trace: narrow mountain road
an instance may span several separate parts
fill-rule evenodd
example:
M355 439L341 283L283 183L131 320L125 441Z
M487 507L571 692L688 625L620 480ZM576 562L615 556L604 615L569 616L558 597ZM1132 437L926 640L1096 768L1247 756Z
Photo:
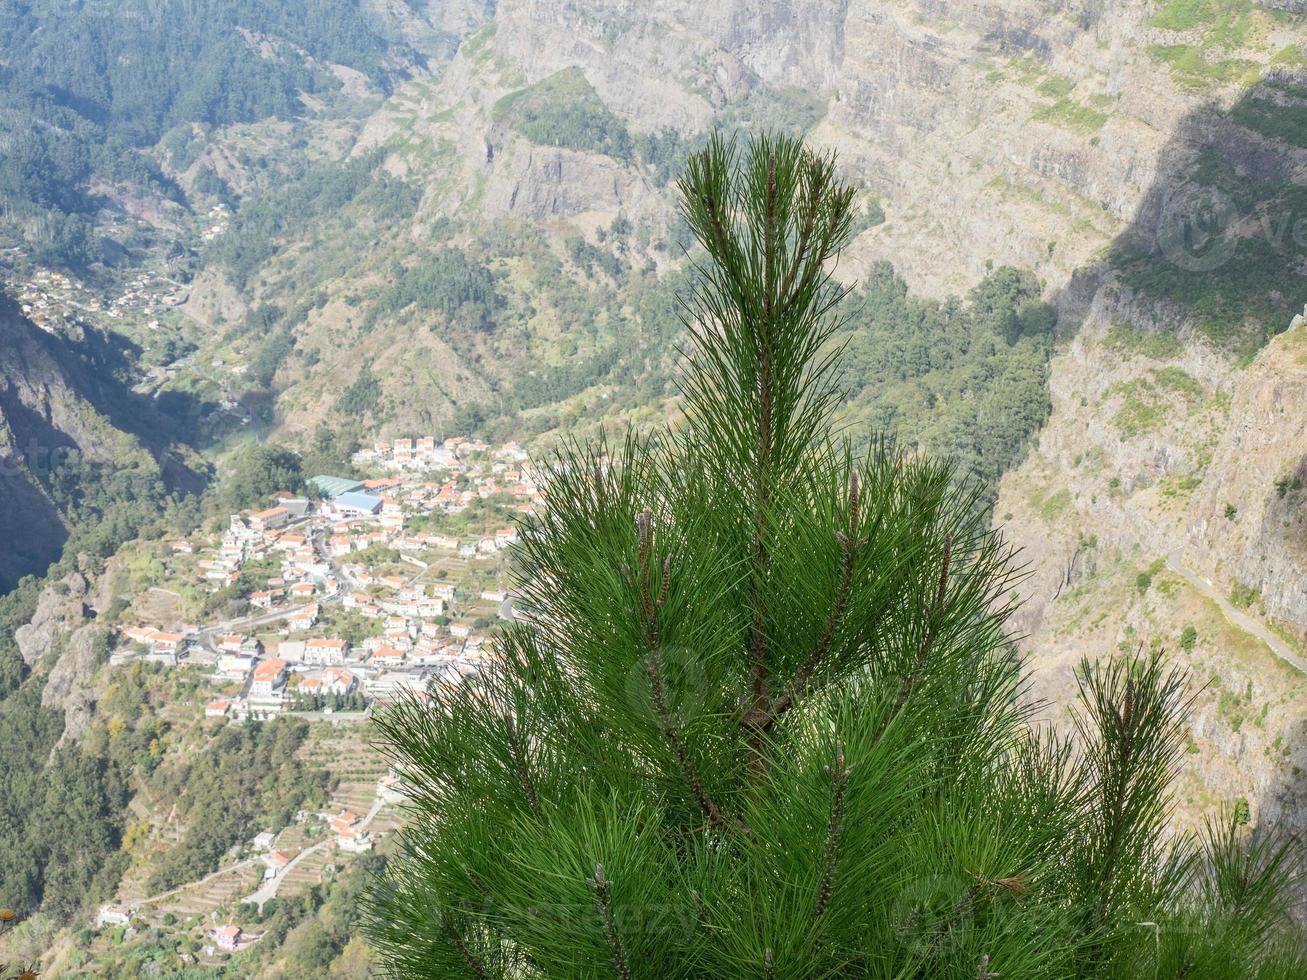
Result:
M1293 651L1285 641L1255 618L1238 609L1205 578L1200 576L1183 564L1183 553L1178 551L1166 555L1166 566L1218 605L1228 622L1262 641L1274 655L1303 673L1307 673L1307 661Z
M303 860L313 854L333 844L335 839L329 838L313 845L303 850L280 870L275 877L265 879L263 884L253 893L241 899L242 903L254 904L261 910L266 902L274 898L281 884L289 873Z
M335 845L335 836L329 837L303 850L272 878L265 880L257 890L240 901L257 905L261 910L267 901L275 897L280 886L286 879L290 871L305 858L325 848ZM363 829L373 820L386 803L378 794L369 812L357 823L357 829Z

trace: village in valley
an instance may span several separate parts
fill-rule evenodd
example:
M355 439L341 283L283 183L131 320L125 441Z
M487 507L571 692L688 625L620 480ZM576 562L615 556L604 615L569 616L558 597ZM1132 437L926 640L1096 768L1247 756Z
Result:
M307 749L340 779L325 810L299 813L289 826L264 830L226 856L217 870L200 881L153 896L127 878L116 901L100 908L94 924L102 930L126 930L163 920L186 925L206 938L197 957L235 953L258 941L258 934L232 921L233 908L261 909L284 888L307 888L379 844L398 823L402 784L369 740L368 717L400 698L437 699L452 686L472 683L493 657L493 626L513 617L506 550L518 539L514 521L541 502L526 452L514 443L495 447L473 439L424 437L387 440L356 452L349 468L365 478L321 474L307 480L307 492L278 494L259 509L231 515L222 533L199 531L190 537L158 542L149 558L155 584L138 595L119 625L108 661L119 670L140 662L155 671L184 672L198 680L191 710L210 739L225 726L259 724L284 715L304 719L314 732ZM185 596L225 599L214 608L239 610L239 615L184 622Z

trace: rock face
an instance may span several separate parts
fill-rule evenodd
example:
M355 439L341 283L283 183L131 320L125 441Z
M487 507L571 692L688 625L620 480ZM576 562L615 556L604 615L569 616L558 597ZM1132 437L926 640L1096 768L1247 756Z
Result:
M16 630L15 639L24 662L29 668L48 655L57 651L66 635L82 624L86 615L85 597L88 589L88 582L81 573L74 571L61 580L47 584L40 594L36 609L30 621Z
M57 507L47 496L38 478L43 468L49 467L53 453L68 443L59 424L66 419L58 368L38 342L31 325L0 312L0 416L0 489L7 504L0 512L0 537L7 543L0 555L0 588L6 588L24 573L35 571L57 557L67 534Z
M35 327L0 293L0 492L6 504L0 509L0 592L8 588L21 575L42 570L60 555L67 533L61 505L52 497L49 487L57 480L59 469L78 456L91 466L114 467L140 466L158 471L157 464L136 438L117 428L96 405L109 381L83 365L61 340Z
M383 244L403 241L412 255L454 232L456 239L498 222L525 224L547 242L595 233L621 215L650 243L675 226L674 192L636 152L624 158L534 143L500 119L501 100L565 70L575 71L634 138L694 137L744 104L766 107L753 125L784 124L786 96L800 90L820 106L808 139L838 151L844 172L880 200L887 220L862 232L841 260L839 275L856 280L874 260L889 259L917 292L939 295L962 293L999 263L1032 269L1046 281L1051 298L1082 313L1105 278L1094 268L1112 247L1127 243L1151 249L1171 195L1205 151L1216 150L1244 179L1281 180L1303 171L1303 154L1220 122L1258 72L1265 79L1300 70L1282 54L1304 37L1303 23L1254 8L1237 49L1216 47L1205 21L1178 29L1144 0L970 0L725 2L704 6L677 0L501 0L491 11L473 2L442 7L443 29L460 37L457 52L429 75L406 81L357 127L353 155L383 148L388 171L424 188L417 214L360 238L332 260L314 268L308 260L339 232L292 244L260 274L273 296L312 278L338 301L398 261ZM311 372L282 378L281 415L298 435L330 413L329 392L350 384L363 358L386 359L385 347L413 343L411 330L341 342L346 314L313 313L297 340L319 358ZM421 390L435 416L497 387L496 357L431 350L446 375ZM198 278L191 306L233 319L258 296L236 296L213 277ZM383 387L399 422L417 424L424 411L407 376ZM1192 50L1203 64L1240 66L1240 75L1186 74L1158 52ZM651 249L632 258L664 268L672 252Z
M1307 832L1306 748L1298 737L1307 714L1307 677L1275 656L1267 640L1301 658L1307 633L1307 473L1307 329L1299 324L1277 337L1243 370L1196 338L1160 348L1148 326L1126 333L1120 325L1138 307L1123 293L1109 303L1104 289L1077 336L1052 364L1052 415L1026 462L1003 480L995 516L1029 565L1017 626L1034 675L1034 695L1048 702L1047 716L1060 720L1076 689L1073 670L1081 658L1097 659L1139 649L1164 648L1190 672L1197 699L1181 797L1181 819L1191 822L1242 797L1257 820ZM1262 639L1230 621L1229 607L1250 617L1266 635ZM1186 626L1195 630L1186 647L1182 641Z
M712 113L757 81L827 93L836 86L845 52L844 31L850 12L850 0L794 0L778 3L727 2L707 5L679 0L588 0L564 5L551 0L518 0L498 4L496 50L520 64L527 80L536 81L563 68L581 65L604 101L644 129L691 129L703 124Z
M78 741L89 727L93 718L98 692L89 684L99 665L95 648L95 638L98 627L88 624L80 627L69 635L63 652L51 670L42 693L42 705L64 711L64 727L59 744Z
M1225 432L1186 517L1186 543L1206 573L1227 583L1256 590L1266 614L1307 634L1307 353L1307 327L1300 323L1274 342L1240 377L1232 400ZM1227 519L1227 507L1236 509Z
M110 605L113 562L102 575L91 578L79 570L71 572L59 580L48 582L39 595L36 608L30 621L16 630L15 639L24 662L35 671L47 671L42 692L42 706L63 711L64 727L59 744L79 739L91 724L98 693L92 682L98 668L97 637L105 628L96 623L96 617Z
M1147 55L1148 46L1171 38L1148 23L1154 10L1142 3L1079 4L1015 0L992 3L785 2L763 6L738 0L713 5L710 11L678 2L507 0L496 7L496 34L488 44L501 83L527 85L564 68L580 67L601 98L637 131L697 131L719 108L760 86L801 88L826 100L828 111L813 138L839 149L847 172L866 183L889 204L889 221L860 245L862 259L889 257L919 290L956 291L983 277L986 261L1034 267L1056 286L1129 223L1156 178L1164 148L1187 115L1222 91L1198 92L1173 83L1167 68ZM460 97L486 83L484 48L477 48L476 72L460 73L459 58L437 87L456 84Z

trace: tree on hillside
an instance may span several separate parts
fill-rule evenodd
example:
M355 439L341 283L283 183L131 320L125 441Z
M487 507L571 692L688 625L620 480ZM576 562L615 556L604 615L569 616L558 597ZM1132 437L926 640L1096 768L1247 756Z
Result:
M279 446L251 444L240 448L234 455L229 468L223 473L219 499L222 506L231 511L264 506L272 495L280 491L299 492L305 488L299 457L292 451Z
M409 787L412 807L401 850L372 894L371 936L392 971L403 977L1168 977L1301 976L1307 962L1285 936L1289 850L1273 843L1246 844L1234 827L1197 839L1168 836L1169 786L1182 749L1186 680L1155 657L1084 667L1076 737L1037 731L1018 697L1024 676L1004 632L1013 573L1008 550L943 464L878 448L858 458L832 430L836 285L829 271L849 233L853 193L836 181L834 162L787 138L757 137L745 148L719 137L690 159L680 185L684 215L705 249L691 310L681 426L616 444L569 448L547 469L545 512L522 525L516 584L531 618L511 624L497 638L498 664L476 683L401 703L379 717L379 731Z

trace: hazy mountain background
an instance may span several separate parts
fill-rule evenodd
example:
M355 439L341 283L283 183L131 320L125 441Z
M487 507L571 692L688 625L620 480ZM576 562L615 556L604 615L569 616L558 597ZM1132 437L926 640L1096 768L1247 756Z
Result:
M476 434L546 447L562 437L676 416L672 386L689 235L674 211L676 173L710 130L781 128L839 152L842 172L859 187L860 231L837 271L847 283L846 419L855 442L889 430L906 446L956 457L1029 565L1020 643L1057 718L1078 658L1161 644L1187 659L1201 685L1180 821L1239 800L1251 819L1303 829L1307 687L1288 659L1307 656L1307 328L1294 320L1307 297L1307 17L1293 0L746 2L264 0L0 1L0 465L0 584L7 588L68 553L46 589L30 580L4 600L9 630L36 617L20 643L0 637L7 668L0 720L31 744L0 793L17 856L0 873L7 902L45 907L53 930L92 891L120 875L126 801L141 798L140 760L85 746L98 707L69 692L104 681L90 647L120 545L216 498L234 449L253 440L289 446L326 465L376 436ZM54 770L89 801L82 822L109 830L59 858L39 808L20 806L11 790L48 785ZM41 870L61 861L80 870L62 880Z

